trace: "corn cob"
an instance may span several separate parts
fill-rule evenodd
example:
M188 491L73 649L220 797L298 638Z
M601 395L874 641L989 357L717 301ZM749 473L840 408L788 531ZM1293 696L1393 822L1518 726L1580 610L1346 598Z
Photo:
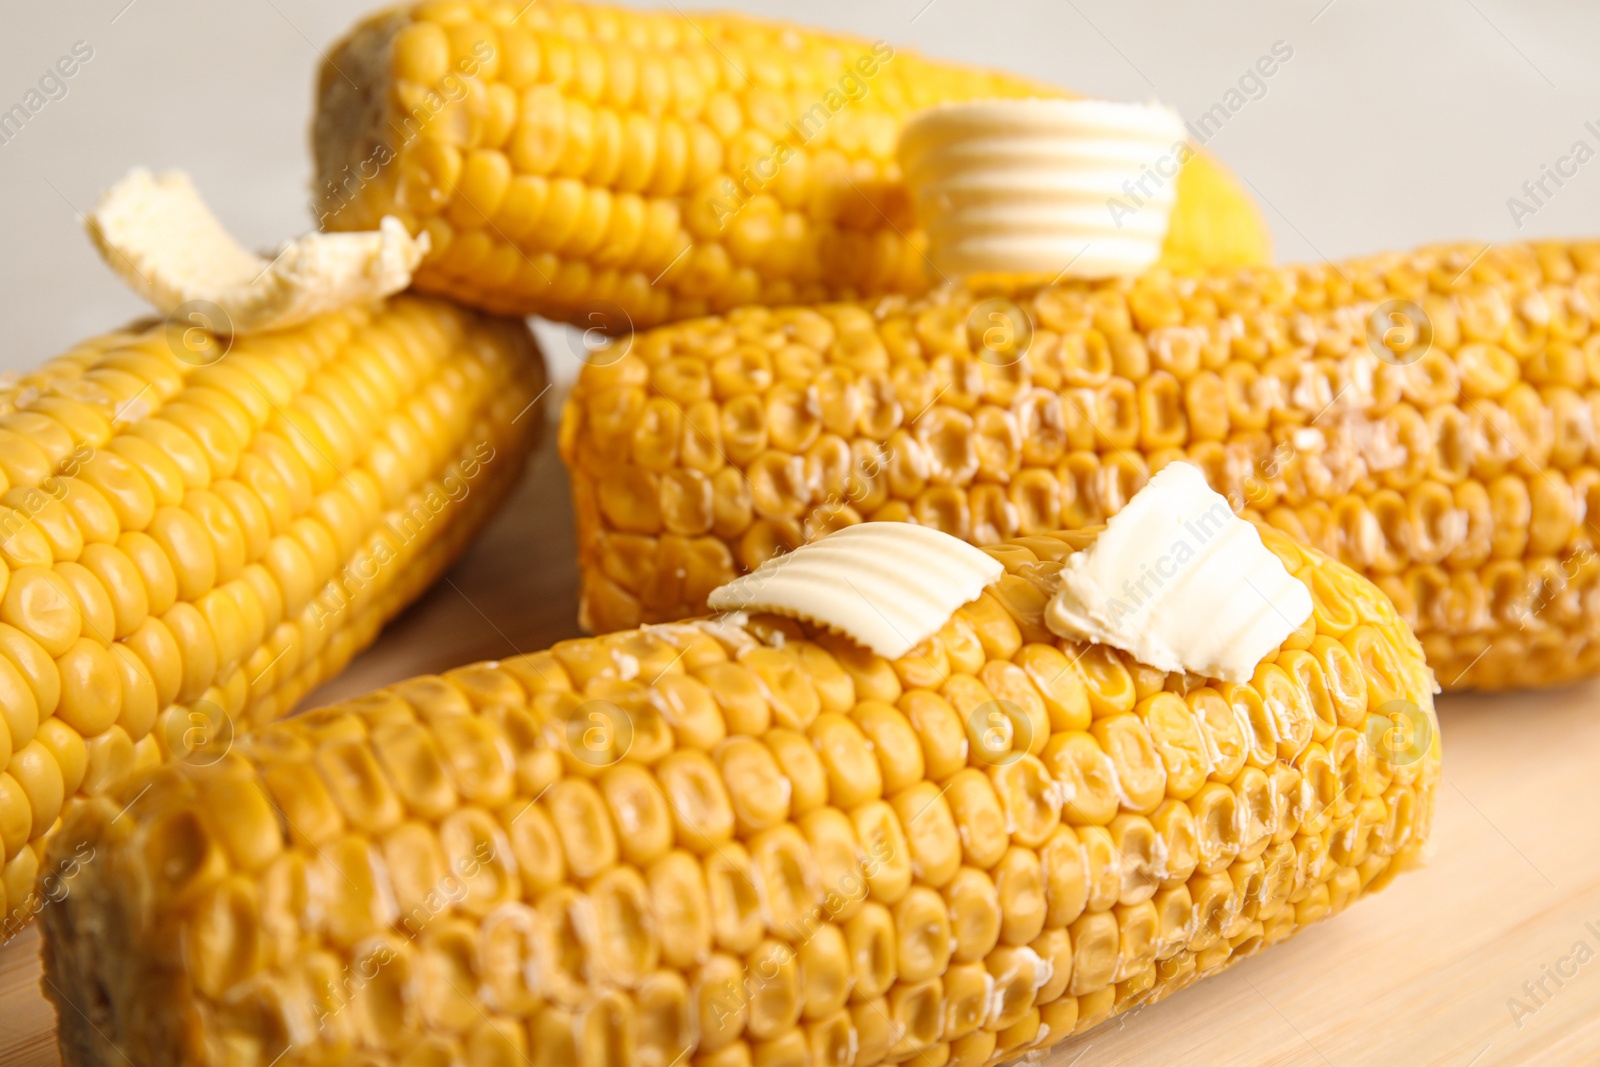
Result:
M1600 564L1594 560L1600 502L1600 336L1589 323L1600 303L1600 246L1592 243L1432 248L1336 264L1178 274L1157 270L1135 280L994 291L945 290L918 300L771 310L754 308L647 332L594 354L569 398L562 433L581 533L582 623L597 632L695 614L716 585L833 527L868 519L910 519L983 545L1021 534L1092 525L1115 513L1155 470L1180 457L1196 462L1232 504L1372 577L1414 627L1444 687L1488 689L1561 683L1600 671Z
M942 101L1061 94L1059 90L1013 76L929 61L889 46L738 15L636 11L559 0L405 5L370 18L334 47L320 75L314 142L318 173L313 209L325 229L372 229L388 213L433 241L415 284L497 312L539 314L605 328L641 327L749 303L779 304L923 290L931 283L922 239L894 157L898 128L914 110ZM1174 264L1247 264L1268 260L1267 229L1247 195L1212 160L1201 156L1182 168L1167 254Z
M32 894L44 839L74 794L102 794L132 770L166 758L212 762L247 724L274 718L341 667L444 568L511 486L541 418L523 414L541 387L542 366L524 325L490 319L429 298L398 297L380 305L324 316L295 329L232 339L166 325L136 327L89 341L0 390L0 795L6 936L29 919L39 902Z
M1385 597L1355 573L1263 526L1265 544L1312 591L1312 615L1239 686L1149 669L1109 646L1064 642L1040 623L1052 571L1093 534L1036 535L987 550L1007 572L910 653L889 662L847 638L769 614L694 621L557 644L551 650L421 678L255 731L214 766L167 764L75 809L51 849L68 889L45 912L47 989L59 1005L66 1067L133 1061L145 1067L402 1062L667 1067L672 1064L993 1064L1053 1043L1225 968L1379 888L1417 856L1430 828L1440 758L1429 675L1416 642ZM1408 708L1409 738L1394 744L1388 715L1398 701Z

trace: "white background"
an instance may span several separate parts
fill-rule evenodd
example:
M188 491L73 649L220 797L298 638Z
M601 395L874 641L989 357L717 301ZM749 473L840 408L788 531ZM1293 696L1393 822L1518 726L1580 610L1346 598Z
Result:
M1585 121L1600 125L1600 5L1473 0L1386 3L1365 0L1284 0L1197 4L1060 0L735 0L723 4L908 44L931 54L1013 69L1088 93L1123 99L1158 98L1192 119L1222 99L1252 63L1282 39L1294 55L1208 144L1258 191L1282 261L1345 256L1444 239L1582 235L1600 233L1600 158L1589 163L1518 231L1505 201L1581 138L1600 150ZM93 254L76 216L131 165L188 169L225 223L248 244L266 248L310 227L308 119L318 55L371 5L360 0L70 0L46 3L5 0L0 20L0 111L20 101L56 59L84 40L95 55L10 143L0 145L0 223L5 252L0 268L0 369L30 367L86 336L118 325L144 310ZM559 378L570 366L566 344L549 345Z

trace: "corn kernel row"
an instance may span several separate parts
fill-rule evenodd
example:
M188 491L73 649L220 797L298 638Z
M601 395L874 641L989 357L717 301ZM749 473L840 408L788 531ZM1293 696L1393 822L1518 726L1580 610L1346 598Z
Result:
M78 809L51 848L56 861L92 850L62 901L45 909L47 989L59 1000L66 1063L86 1063L106 1039L139 1064L227 1057L239 1065L415 1062L624 1065L995 1064L1165 996L1340 910L1412 862L1428 833L1439 770L1430 678L1415 639L1372 584L1266 527L1265 541L1313 591L1314 615L1241 686L1155 671L1106 646L1079 647L1045 632L1038 616L1050 574L1086 537L1039 535L992 548L1008 573L913 652L891 663L842 638L774 617L680 623L557 644L551 650L428 676L260 729L215 766L167 764ZM1397 703L1409 733L1402 744L1389 739Z
M1600 671L1600 596L1595 595L1600 428L1600 245L1436 248L1333 265L1181 275L1158 270L1137 280L939 294L860 305L748 310L653 330L596 353L569 400L563 434L582 534L585 625L605 631L697 612L712 587L834 527L867 519L914 520L978 543L1103 522L1168 461L1194 461L1235 505L1374 578L1418 631L1443 684L1484 688L1561 682Z
M1056 90L1012 76L928 61L893 47L735 15L636 12L582 3L499 3L414 5L370 19L334 48L321 76L315 135L319 174L317 212L329 229L371 229L388 213L431 238L432 250L416 278L418 286L501 312L541 314L614 329L658 323L751 303L779 304L928 288L930 278L917 225L894 157L900 125L913 111L941 101L1060 94ZM1171 262L1258 263L1266 258L1265 230L1243 193L1203 157L1184 169L1168 251Z
M193 337L159 325L98 339L7 386L0 398L0 620L0 831L6 924L12 928L32 914L40 844L74 794L101 794L137 768L168 758L213 761L249 723L274 718L371 640L379 626L430 581L479 526L514 480L540 417L522 418L541 384L542 370L525 326L485 319L429 299L399 298L381 306L328 316L291 331L185 346Z

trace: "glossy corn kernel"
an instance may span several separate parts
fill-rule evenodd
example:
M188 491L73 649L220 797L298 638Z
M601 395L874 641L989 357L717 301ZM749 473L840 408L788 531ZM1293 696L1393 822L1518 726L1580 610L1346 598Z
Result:
M696 613L712 587L836 526L872 519L915 520L976 543L1103 522L1167 462L1194 461L1235 507L1348 564L1378 583L1415 630L1446 689L1555 685L1600 672L1600 533L1600 335L1590 328L1600 302L1600 244L1437 247L1332 265L1176 274L1158 270L1135 280L1017 290L949 291L922 299L734 313L657 329L597 353L569 398L562 436L581 528L584 623L599 632Z
M276 332L229 339L165 324L92 340L0 388L0 819L7 934L34 914L32 852L75 794L102 794L134 769L168 758L204 764L220 758L237 731L286 712L310 689L336 672L452 559L513 483L541 418L526 411L543 385L540 358L523 324L488 318L430 298L403 297Z
M1106 647L1081 648L1045 632L1034 609L1054 567L1087 538L1079 533L1026 538L991 549L1008 573L904 658L889 663L844 638L771 616L686 622L561 643L550 650L428 677L257 730L214 767L167 764L73 811L46 861L84 855L69 894L45 911L47 991L62 1003L62 1052L69 1067L93 1063L108 1039L137 1064L418 1063L556 1065L999 1063L1171 993L1343 908L1414 861L1429 831L1440 769L1430 678L1412 634L1370 582L1265 527L1266 543L1313 590L1314 614L1242 686L1153 671ZM64 1005L93 1003L95 1031Z
M315 209L324 229L371 229L388 213L431 237L432 249L414 279L417 286L500 312L537 313L602 328L641 327L744 304L775 304L925 290L934 280L895 156L899 127L912 112L943 101L1060 94L1059 90L1005 74L930 61L892 46L739 15L679 11L643 12L562 0L490 0L473 4L413 4L375 16L334 47L321 76L314 140L318 169ZM1214 161L1200 156L1181 170L1166 259L1179 264L1257 264L1268 260L1267 230L1248 197Z

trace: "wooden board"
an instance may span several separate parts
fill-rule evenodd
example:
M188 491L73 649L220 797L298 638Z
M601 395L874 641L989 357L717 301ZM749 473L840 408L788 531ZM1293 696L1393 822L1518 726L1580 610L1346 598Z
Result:
M1166 1001L1075 1039L1042 1060L1049 1067L1113 1067L1117 1065L1421 1065L1580 1064L1600 1055L1600 684L1542 694L1442 699L1446 764L1430 862L1337 918ZM402 677L547 645L575 633L575 542L564 477L550 435L508 508L448 576L388 629L378 644L312 699L320 702L365 691ZM9 1067L56 1066L52 1010L39 994L38 933L30 929L0 951L0 1063ZM1542 980L1548 996L1529 997L1522 984ZM1532 1012L1514 1019L1510 999L1517 998ZM1581 967L1570 957L1579 941L1588 946ZM1559 984L1544 974L1578 967Z

